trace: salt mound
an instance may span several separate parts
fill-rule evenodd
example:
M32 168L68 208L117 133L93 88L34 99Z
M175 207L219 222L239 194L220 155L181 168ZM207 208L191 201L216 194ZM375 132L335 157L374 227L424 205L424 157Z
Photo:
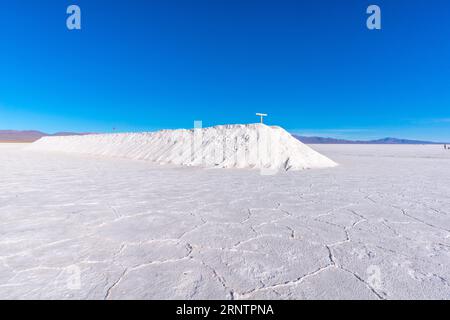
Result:
M336 163L305 145L296 139L281 127L271 127L261 124L251 124L249 125L224 125L201 129L183 130L165 130L152 133L135 133L97 134L81 136L72 136L44 137L32 144L28 149L43 151L60 151L70 153L116 157L121 157L139 160L146 160L162 164L230 168L245 168L297 170L316 168L335 167Z

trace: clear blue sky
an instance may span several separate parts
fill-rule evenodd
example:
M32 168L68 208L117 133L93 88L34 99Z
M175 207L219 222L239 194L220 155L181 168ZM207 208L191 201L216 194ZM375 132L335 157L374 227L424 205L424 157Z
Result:
M0 2L0 129L36 129L49 132L62 131L111 131L114 126L121 131L153 130L163 128L191 128L194 120L203 120L204 126L228 123L243 123L256 122L255 112L269 112L268 123L282 126L292 132L350 138L376 138L388 136L440 140L450 140L450 0L380 0L372 1L350 0L278 1L250 0L70 0L11 0ZM66 27L66 7L71 4L80 5L82 12L82 31L69 31ZM366 27L366 7L377 3L382 9L382 31L369 31Z

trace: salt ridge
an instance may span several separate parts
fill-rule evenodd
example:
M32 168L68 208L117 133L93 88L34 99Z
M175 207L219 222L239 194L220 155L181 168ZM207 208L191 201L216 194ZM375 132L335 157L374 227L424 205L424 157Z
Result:
M29 146L28 150L47 151L57 151L69 153L114 157L120 157L139 160L145 160L161 164L170 164L188 166L195 166L229 168L244 168L296 170L333 167L337 164L299 141L281 127L258 124L251 124L247 125L224 125L199 129L162 130L157 132L137 133L97 134L78 136L44 137Z

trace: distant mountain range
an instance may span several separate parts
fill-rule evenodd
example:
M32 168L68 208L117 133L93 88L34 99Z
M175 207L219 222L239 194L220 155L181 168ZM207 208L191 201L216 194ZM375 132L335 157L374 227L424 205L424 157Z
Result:
M427 141L413 140L391 138L387 138L375 140L369 140L365 141L361 140L350 140L319 137L310 137L294 135L295 138L306 144L445 144L443 143ZM81 135L85 135L90 133L60 132L52 134L48 134L40 131L32 130L21 131L11 130L0 130L0 142L33 142L38 140L42 137L49 136L58 136Z
M422 141L416 140L400 139L388 137L386 138L374 140L350 140L330 138L318 137L312 137L300 136L294 135L294 137L304 143L309 144L445 144L441 142Z
M58 136L79 135L83 135L88 133L78 133L64 132L60 132L53 134L48 134L43 132L32 130L21 131L11 130L0 130L0 142L33 142L45 136Z

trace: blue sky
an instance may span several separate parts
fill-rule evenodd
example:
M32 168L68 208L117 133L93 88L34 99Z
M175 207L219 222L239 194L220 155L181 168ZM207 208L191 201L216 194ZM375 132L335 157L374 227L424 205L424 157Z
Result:
M288 1L240 0L117 0L113 1L99 0L13 0L0 2L0 129L36 129L48 132L65 131L111 131L114 126L120 131L134 131L192 127L194 120L202 120L205 126L227 123L249 123L258 121L255 112L269 112L268 123L281 126L295 133L366 139L390 136L419 139L450 140L450 4L449 0L379 1L343 0ZM366 7L371 4L380 5L382 12L382 31L371 31L366 28ZM66 8L71 4L80 5L82 12L82 31L69 31L66 27Z

